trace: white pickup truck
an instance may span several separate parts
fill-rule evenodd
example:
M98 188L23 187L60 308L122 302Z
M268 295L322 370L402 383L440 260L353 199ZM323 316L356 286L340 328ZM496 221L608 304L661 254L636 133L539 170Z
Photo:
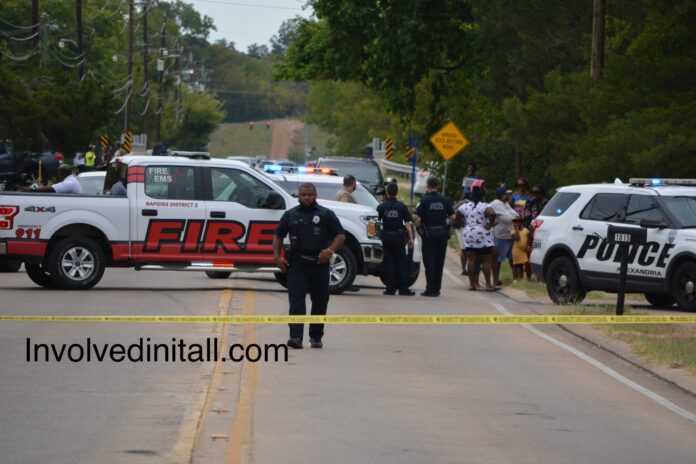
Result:
M105 180L104 192L108 192L119 179L126 184L127 195L89 195L3 192L0 196L0 259L22 259L30 279L44 288L87 289L98 283L107 267L129 267L138 270L167 270L206 271L210 278L226 278L233 272L275 272L279 282L284 283L273 260L272 241L277 224L284 212L297 204L297 200L261 173L240 162L235 161L152 156L124 156L119 164L110 164ZM331 265L331 291L338 294L351 286L357 274L381 274L382 248L376 229L377 212L365 206L320 200L321 204L335 211L346 233L345 245L334 255Z

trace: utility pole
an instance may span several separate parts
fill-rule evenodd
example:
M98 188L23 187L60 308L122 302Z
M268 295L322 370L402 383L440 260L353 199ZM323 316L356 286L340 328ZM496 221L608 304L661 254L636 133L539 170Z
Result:
M78 71L78 81L81 82L84 77L85 73L84 63L86 58L83 54L83 40L82 17L82 0L76 0L76 16L77 52L79 60Z
M40 45L40 18L39 14L40 6L40 0L32 0L32 32L33 38L32 42L34 51L38 49Z
M124 132L128 132L130 127L131 117L131 110L133 83L133 74L132 72L133 68L134 42L133 38L134 26L134 1L130 0L129 2L128 53L127 83L126 90L125 129L124 127Z
M601 79L604 63L605 22L605 6L606 0L594 0L593 5L593 18L592 41L591 74L592 86L597 85Z
M166 43L166 19L162 26L161 37L160 57L161 65L160 69L160 63L158 63L159 78L158 99L157 121L156 142L160 144L161 138L161 122L163 110L163 92L164 62L164 54Z
M181 85L180 57L183 50L182 48L178 48L178 42L179 38L177 37L175 44L176 51L175 64L176 75L175 98L175 102L176 106L175 111L175 122L178 123L180 114Z
M149 56L148 23L147 19L148 13L150 7L151 1L148 1L143 7L143 40L144 44L143 53L143 69L144 87L147 93L148 103L150 98L149 89L149 83L148 68ZM148 130L148 111L149 105L146 105L143 112L143 132L146 136L146 139L149 143Z

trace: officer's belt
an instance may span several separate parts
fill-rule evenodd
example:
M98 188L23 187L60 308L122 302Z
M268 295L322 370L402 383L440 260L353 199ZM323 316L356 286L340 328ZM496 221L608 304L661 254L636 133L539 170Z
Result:
M427 226L429 230L441 230L446 228L446 226L438 225L434 226Z
M300 260L316 262L318 258L318 255L308 255L300 254L296 257L300 259Z

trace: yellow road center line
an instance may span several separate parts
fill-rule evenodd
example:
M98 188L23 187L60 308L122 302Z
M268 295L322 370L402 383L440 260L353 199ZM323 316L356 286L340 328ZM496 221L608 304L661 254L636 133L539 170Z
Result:
M158 316L25 316L17 315L0 316L0 322L110 322L133 323L202 323L255 324L320 323L328 324L371 325L465 325L566 324L580 325L585 324L696 324L696 316L676 315L556 315L431 315L424 314L408 315L338 315L318 316L254 315L250 313L241 315L173 316L162 315Z
M258 380L258 364L244 360L242 369L239 398L235 416L229 436L229 445L225 464L242 464L251 433L253 411ZM249 316L253 314L255 302L255 291L246 291L242 314ZM245 330L244 340L246 347L256 343L256 325L246 325Z
M201 407L194 410L195 418L189 420L190 423L181 435L179 440L175 448L175 456L179 456L183 454L187 456L185 462L191 462L206 419L212 406L216 391L221 381L223 368L222 361L219 359L213 367L213 371L205 393L204 399ZM234 291L230 289L226 289L222 291L218 305L218 316L226 316L229 312ZM222 354L226 349L227 328L227 323L222 323L215 328L216 334L220 344L219 351Z

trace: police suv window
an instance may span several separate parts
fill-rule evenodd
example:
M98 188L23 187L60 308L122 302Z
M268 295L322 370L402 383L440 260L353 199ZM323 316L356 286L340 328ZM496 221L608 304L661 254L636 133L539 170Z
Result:
M654 197L647 195L631 195L628 202L625 221L626 223L635 224L640 224L641 219L647 219L659 221L663 221L663 216Z
M567 211L568 208L580 197L580 193L566 192L558 192L552 197L543 210L541 214L543 216L552 216L556 217L560 216Z
M170 199L191 200L195 199L194 167L172 166L148 166L145 171L145 192L148 197L159 199Z
M229 201L238 203L250 208L268 208L267 202L269 197L269 193L274 192L271 188L254 177L247 173L236 169L224 168L211 168L212 196L212 201Z
M628 195L617 193L600 193L593 198L584 209L580 216L581 219L592 220L607 222L619 222L623 221L625 215L625 211Z

